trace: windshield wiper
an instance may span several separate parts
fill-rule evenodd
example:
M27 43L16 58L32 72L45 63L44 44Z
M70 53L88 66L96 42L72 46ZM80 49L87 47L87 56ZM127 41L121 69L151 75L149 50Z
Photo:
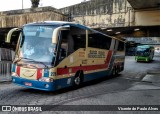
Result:
M42 62L36 61L34 59L19 57L21 58L16 59L18 60L13 61L13 63L16 63L23 59L30 60L32 62L40 63L41 64L45 66L45 68L48 68L48 66Z
M42 62L40 62L33 60L33 62L39 63L45 66L45 68L48 68L48 66Z
M25 58L21 57L16 60L12 62L15 63L16 63L23 59L35 61L33 59Z

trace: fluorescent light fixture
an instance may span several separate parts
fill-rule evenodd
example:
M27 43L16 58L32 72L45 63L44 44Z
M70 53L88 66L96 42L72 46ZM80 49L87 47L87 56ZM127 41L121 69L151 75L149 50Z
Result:
M114 34L120 34L122 32L117 32Z
M107 28L101 28L101 30L105 30Z
M141 29L137 28L135 29L133 30L135 31L139 31Z
M106 30L109 32L110 32L113 30L111 29Z

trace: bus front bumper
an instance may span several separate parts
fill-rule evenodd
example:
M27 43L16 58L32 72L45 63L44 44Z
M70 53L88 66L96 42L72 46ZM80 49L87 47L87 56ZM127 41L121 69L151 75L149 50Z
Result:
M149 57L136 56L135 59L137 61L149 61Z
M12 82L18 85L29 88L41 90L48 91L54 91L55 89L55 82L44 82L36 80L30 80L19 77L16 77L12 76Z

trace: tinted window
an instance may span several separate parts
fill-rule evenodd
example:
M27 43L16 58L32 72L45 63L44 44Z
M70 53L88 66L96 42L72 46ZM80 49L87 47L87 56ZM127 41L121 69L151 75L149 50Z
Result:
M74 35L73 38L75 46L74 44L74 50L76 50L80 48L85 48L86 46L86 35L84 34L80 35Z
M91 47L96 48L105 49L109 50L111 43L112 38L111 40L111 38L99 33L90 32L89 35L89 40L88 38L89 43L88 46Z
M118 48L117 50L120 51L124 51L124 42L119 41Z

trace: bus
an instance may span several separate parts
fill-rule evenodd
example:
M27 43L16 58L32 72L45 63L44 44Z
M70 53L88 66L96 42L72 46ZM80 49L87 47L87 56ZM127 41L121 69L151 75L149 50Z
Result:
M26 24L21 28L15 28L11 29L7 35L6 42L10 42L14 33L19 31L19 36L15 53L15 58L12 65L12 82L19 85L24 87L42 90L49 91L53 91L67 87L72 86L78 86L84 82L85 82L100 78L107 76L115 75L124 70L125 50L125 40L109 36L85 26L80 24L70 22L56 21L45 21L43 22L39 22Z
M153 60L154 54L154 47L149 45L139 45L141 46L137 46L136 51L135 59L138 63L138 61L142 61L149 62Z

